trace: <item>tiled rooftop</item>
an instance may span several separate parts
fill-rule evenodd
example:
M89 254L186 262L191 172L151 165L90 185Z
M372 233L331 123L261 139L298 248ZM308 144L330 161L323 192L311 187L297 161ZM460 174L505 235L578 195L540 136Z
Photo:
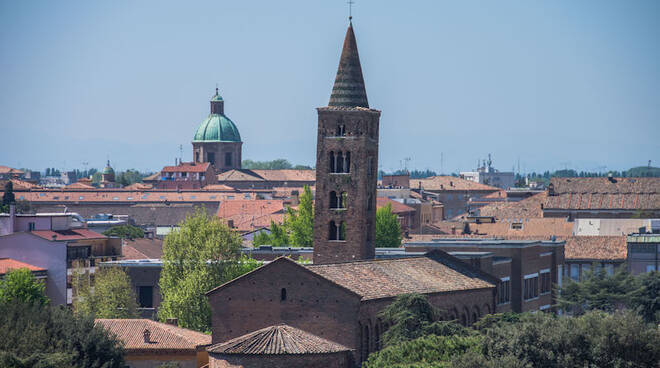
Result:
M377 208L385 207L388 203L391 204L392 209L392 213L397 214L403 213L414 212L415 210L414 208L386 197L377 197Z
M160 172L194 172L205 173L209 169L210 165L208 162L204 163L199 163L185 162L175 166L165 166Z
M493 192L502 190L498 188L451 176L434 176L429 178L419 179L410 179L410 188L417 189L421 186L424 190L439 191L489 191Z
M267 355L290 354L316 354L331 353L351 350L344 346L319 337L296 328L286 325L277 325L268 327L233 339L228 341L211 346L207 350L212 353L223 354L242 354L251 355L262 354Z
M360 261L331 264L312 265L306 266L309 270L335 283L348 289L361 296L363 300L393 297L403 294L412 293L437 293L472 289L489 288L494 286L485 275L448 255L442 252L433 252L421 257Z
M250 231L258 228L269 227L271 220L277 223L282 223L285 210L284 201L275 199L273 200L241 200L223 201L218 208L217 216L222 219L233 222L233 227L240 231Z
M544 209L585 209L589 210L600 209L614 209L643 210L652 209L656 210L660 208L660 178L552 178L549 189L554 194L548 196L544 203Z
M46 269L39 267L23 262L9 258L0 258L0 275L4 275L11 270L16 269L26 268L32 271L45 271Z
M56 237L55 240L60 241L80 240L97 239L103 239L108 238L104 235L87 229L81 228L83 229L73 229L56 231L48 230L37 230L31 231L31 233L40 237L48 240L52 240L54 235Z
M163 350L194 351L203 346L211 343L211 336L198 332L146 319L96 319L95 324L103 327L107 330L115 334L124 344L124 348L129 352ZM144 342L144 330L149 330L150 337L148 342Z
M627 249L626 236L577 236L566 239L565 252L565 258L569 260L625 260L627 257Z
M141 259L160 259L163 254L163 241L159 239L154 239L140 238L142 239L127 240L122 247L122 260Z

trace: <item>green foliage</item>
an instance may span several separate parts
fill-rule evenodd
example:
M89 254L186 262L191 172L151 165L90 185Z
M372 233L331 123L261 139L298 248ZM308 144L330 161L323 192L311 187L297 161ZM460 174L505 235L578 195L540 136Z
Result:
M450 362L455 356L461 355L469 351L476 351L480 350L481 337L477 336L443 336L429 335L387 347L376 353L371 354L368 359L363 365L363 368L390 367L399 367L440 368L451 367Z
M0 281L0 303L20 303L44 305L48 304L49 300L45 295L45 283L35 280L30 270L25 268L11 270L5 274L4 279Z
M130 169L124 172L120 172L115 178L115 181L123 186L127 186L135 183L142 182L143 176L139 171Z
M15 195L13 192L13 183L12 181L8 181L5 186L3 195L2 200L2 205L3 207L7 207L12 204L16 203Z
M53 368L57 367L84 368L121 368L125 366L121 344L115 337L110 335L103 329L94 325L94 321L91 316L75 315L67 308L18 303L0 303L0 362L0 366L22 368Z
M402 238L401 231L401 227L397 215L393 214L392 211L391 203L389 203L385 206L377 209L376 214L376 247L400 247Z
M591 310L599 310L610 312L626 308L638 311L648 322L660 322L660 276L660 272L652 272L634 276L627 272L624 267L620 267L611 275L607 274L603 268L586 273L582 281L578 282L567 280L562 289L558 301L558 306L563 310L572 314L579 315Z
M281 226L271 220L270 230L270 234L263 232L258 233L253 240L253 245L257 246L262 245L271 245L275 247L289 246L300 247L311 247L313 244L313 225L314 219L313 196L310 187L305 185L303 193L299 196L299 205L297 210L287 206L287 216Z
M115 267L104 267L98 268L94 275L94 283L92 288L91 281L88 273L84 272L79 266L73 269L73 287L76 295L73 301L73 306L76 313L92 315L96 318L138 318L136 298L132 287L130 278L123 268Z
M165 238L163 249L163 268L161 272L160 286L163 299L158 312L159 319L164 321L168 318L177 318L180 326L201 331L209 331L211 321L211 311L205 293L215 287L238 276L238 274L257 267L258 264L238 255L242 238L216 217L208 217L202 208L198 208L193 215L189 215L180 225L179 229L172 232Z
M285 227L289 234L290 244L297 247L311 247L313 244L314 209L313 204L314 199L310 187L306 185L304 188L303 192L299 197L299 205L297 211L288 206L287 211L287 217L285 221Z
M285 159L277 159L270 161L262 161L242 160L242 169L259 169L268 170L287 169L291 169L292 167L291 163Z
M483 354L487 357L499 357L516 356L519 361L532 363L533 367L638 367L655 367L660 358L660 332L655 325L647 324L633 312L609 314L602 312L589 312L581 317L560 317L542 313L522 315L518 322L507 323L483 330Z
M102 177L102 173L97 171L98 172L93 173L91 179L93 184L97 184L101 182Z
M103 232L103 235L115 237L119 237L125 239L129 239L144 238L144 231L140 228L135 226L129 225L117 225L119 226L114 226Z

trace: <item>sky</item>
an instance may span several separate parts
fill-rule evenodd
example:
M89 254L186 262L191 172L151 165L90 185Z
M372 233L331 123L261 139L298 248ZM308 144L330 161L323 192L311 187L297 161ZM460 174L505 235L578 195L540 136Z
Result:
M154 171L173 163L183 145L183 160L192 160L192 136L209 112L209 101L217 84L225 101L225 114L237 124L243 141L243 159L260 160L284 158L295 164L315 165L317 117L315 107L327 106L348 21L348 6L344 0L238 1L126 1L34 1L0 1L0 165L41 170L49 166L67 170L102 167L109 158L114 168ZM353 7L353 20L370 106L381 111L379 169L392 172L403 167L449 173L474 169L490 152L496 169L526 172L569 168L588 171L618 170L645 165L660 166L660 0L615 1L607 0L398 1L357 0Z

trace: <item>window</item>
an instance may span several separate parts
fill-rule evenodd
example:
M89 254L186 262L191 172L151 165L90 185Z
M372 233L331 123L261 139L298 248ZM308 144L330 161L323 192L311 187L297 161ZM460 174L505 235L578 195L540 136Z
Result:
M367 174L370 178L371 177L373 176L374 166L374 160L373 156L369 156L367 164Z
M346 129L344 124L339 124L337 127L336 132L336 136L345 136L346 134Z
M196 151L195 154L195 162L199 162L199 151Z
M329 225L329 240L336 240L343 241L345 240L346 228L345 224L343 221L338 227L334 221L331 221Z
M540 294L547 294L551 292L552 283L550 271L549 269L545 269L540 271L541 283Z
M233 160L232 153L230 152L226 152L225 155L225 166L232 166L233 164Z
M614 269L614 265L612 264L605 264L604 267L608 275L613 275Z
M139 286L138 289L138 300L140 308L153 308L153 286Z
M29 230L30 231L34 231L35 229L35 222L29 222L28 226Z
M646 266L646 272L649 272L656 271L656 268L654 264L649 264L647 265Z
M570 267L570 278L575 281L578 281L579 279L580 272L579 271L579 264L571 264Z
M527 275L524 277L524 281L523 296L525 300L533 299L538 297L538 273Z
M498 295L498 299L497 303L500 304L505 304L510 302L510 291L511 287L510 282L510 277L506 277L501 279L500 283L498 285L498 289L497 291Z
M520 230L523 228L523 223L521 222L513 222L515 223L511 223L511 229Z
M282 288L281 291L281 301L286 301L287 296L287 292L286 288Z
M207 154L207 161L213 165L215 165L215 153L211 152L210 152L208 153Z

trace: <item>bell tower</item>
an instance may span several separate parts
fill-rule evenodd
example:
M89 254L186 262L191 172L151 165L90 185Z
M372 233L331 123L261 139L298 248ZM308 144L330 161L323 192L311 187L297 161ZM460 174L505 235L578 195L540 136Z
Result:
M351 21L346 34L335 81L328 106L317 108L318 116L314 237L314 263L318 264L373 259L375 255L376 196L379 125L380 111L369 108L356 41Z

